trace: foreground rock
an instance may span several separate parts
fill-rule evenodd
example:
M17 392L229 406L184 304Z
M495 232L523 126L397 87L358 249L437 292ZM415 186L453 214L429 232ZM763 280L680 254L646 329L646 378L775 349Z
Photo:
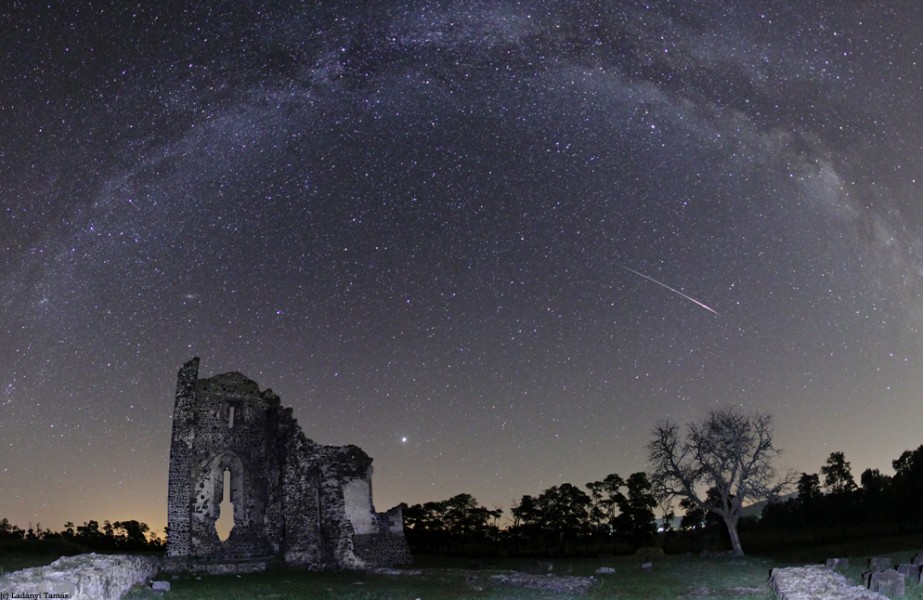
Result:
M770 587L778 600L886 600L886 596L868 590L861 586L853 586L849 584L844 576L831 570L824 566L813 566L778 568L771 570Z
M508 574L495 575L490 577L491 583L533 589L569 594L581 594L585 593L594 586L598 584L598 580L592 577L563 576L547 575L537 575L517 572Z
M120 555L103 555L91 553L76 556L60 558L49 565L12 572L0 578L0 592L11 595L4 597L79 600L117 600L135 584L146 582L160 570L163 561L160 557Z
M831 558L826 560L826 566L831 569L835 571L846 570L849 566L849 562L848 558Z
M870 576L869 589L880 593L890 598L896 598L903 597L905 593L905 576L893 569L886 570L874 573Z
M894 566L894 561L892 557L882 556L878 557L871 557L869 560L869 567L871 571L882 571L890 569Z

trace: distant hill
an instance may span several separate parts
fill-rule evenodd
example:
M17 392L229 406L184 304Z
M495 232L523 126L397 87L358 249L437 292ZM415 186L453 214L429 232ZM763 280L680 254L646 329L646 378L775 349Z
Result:
M765 500L763 501L754 503L744 507L742 511L742 517L752 517L750 516L760 517L764 508L769 502ZM777 501L784 502L792 498L796 498L798 496L797 492L792 492L792 493L780 496ZM671 526L675 529L679 529L681 517L676 517L671 522Z
M748 517L753 516L760 517L764 508L768 503L767 499L763 501L757 502L742 508L742 517ZM792 498L796 498L798 496L797 492L792 492L792 493L780 496L777 500L779 502L784 502Z

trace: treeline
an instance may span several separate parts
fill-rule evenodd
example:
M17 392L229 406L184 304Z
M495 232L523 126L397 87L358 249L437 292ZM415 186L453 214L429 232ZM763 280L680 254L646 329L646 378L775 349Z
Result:
M923 530L923 514L919 509L923 493L923 445L912 451L908 449L892 462L894 476L885 475L875 468L863 471L857 484L843 452L832 452L818 473L803 473L797 483L797 496L784 501L770 504L763 510L758 527L810 531L815 538L856 537L868 529L898 533Z
M525 494L510 510L510 523L505 527L499 526L503 510L483 508L471 494L463 493L446 500L408 506L402 504L406 537L413 551L456 554L557 555L584 555L605 552L627 552L653 543L657 532L654 509L657 505L648 476L641 471L624 479L614 473L599 481L586 483L586 490L569 483L553 486L534 496Z
M536 496L524 495L505 515L502 509L482 507L472 495L464 493L445 500L403 507L405 533L413 552L492 556L627 554L643 546L657 545L669 552L725 551L731 548L726 528L719 516L685 499L675 504L657 500L648 475L640 471L625 479L613 473L601 481L587 483L583 488L567 483L548 488ZM798 544L805 545L889 534L899 534L923 532L923 513L918 509L923 495L923 445L904 452L892 462L894 476L883 474L877 469L866 469L856 481L844 452L832 452L818 473L802 473L790 497L770 499L760 513L740 518L740 534L746 546L758 551ZM706 504L719 505L717 490L710 490Z
M9 522L8 518L1 518L0 523L0 552L31 552L64 555L70 555L93 551L100 552L117 552L161 551L165 545L165 541L151 531L147 524L134 520L110 522L106 519L101 526L98 521L92 520L75 527L72 522L65 523L63 530L59 532L43 529L40 524L23 529Z

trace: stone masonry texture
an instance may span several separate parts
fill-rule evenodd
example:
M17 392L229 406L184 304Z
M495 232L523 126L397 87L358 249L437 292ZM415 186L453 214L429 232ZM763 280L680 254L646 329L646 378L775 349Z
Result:
M0 593L10 598L27 598L81 600L117 600L134 585L146 582L160 570L163 561L158 557L122 555L104 555L91 553L69 557L62 557L49 565L16 571L0 578Z
M235 571L252 569L254 564L278 561L313 569L358 568L406 563L412 560L404 537L400 507L376 514L371 498L372 459L357 446L322 446L305 437L290 408L283 407L278 396L238 372L230 372L203 379L198 379L199 358L194 358L180 368L177 382L169 467L167 570ZM220 540L215 527L223 499L226 478L230 478L230 501L233 508L233 527L227 540Z
M824 566L811 566L776 568L771 571L770 586L775 598L779 600L887 600L885 596L868 590L861 586L850 585L842 574L837 573Z

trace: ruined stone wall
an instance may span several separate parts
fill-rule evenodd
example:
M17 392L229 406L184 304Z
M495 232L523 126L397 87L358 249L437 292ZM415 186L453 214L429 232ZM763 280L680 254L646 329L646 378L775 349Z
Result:
M194 492L191 531L195 556L213 559L240 559L270 556L275 550L266 534L264 521L269 490L277 487L282 472L281 455L277 446L274 414L279 408L278 398L269 391L261 393L257 384L238 373L228 373L196 382L196 398L198 414L196 425L197 442L193 454L193 474ZM230 490L234 525L229 538L222 543L214 527L221 510L225 477L230 477Z
M358 534L354 536L355 552L363 560L370 564L387 565L408 564L412 562L412 556L404 534L403 526L402 509L398 506L383 513L375 513L375 530L367 534Z
M386 534L358 535L354 538L355 552L358 557L369 565L395 565L408 564L412 562L412 557L409 547L403 534Z
M370 473L369 477L352 479L346 482L343 486L344 503L346 515L352 526L354 535L365 535L377 532L377 523L372 509Z
M824 566L813 566L776 568L771 571L770 587L776 600L800 600L804 599L831 600L886 600L885 596L868 590L860 586L854 586L849 584L844 576L831 570Z
M194 358L182 367L178 375L171 441L168 492L168 541L166 551L168 557L188 556L191 552L190 537L191 502L193 467L193 444L195 436L195 405L196 397L195 386L198 374L199 358Z
M275 538L281 540L281 549L284 560L289 564L313 567L327 563L320 540L320 502L318 484L320 474L316 459L319 448L299 431L291 431L286 438L285 451L286 456L301 457L301 460L288 460L285 464L281 488L276 494L278 502L271 503L271 511L277 511L282 524L279 537ZM294 423L286 421L285 428L294 428Z
M404 531L374 511L371 494L372 459L357 446L321 446L306 438L289 408L282 407L279 398L270 390L260 391L257 383L235 372L198 380L198 358L183 366L178 379L171 452L167 554L175 571L184 569L183 560L220 562L280 558L289 563L313 568L352 567L408 561L409 551L399 551ZM225 477L229 477L234 526L227 540L220 540L214 526L220 515ZM382 557L394 558L380 563Z
M101 555L93 553L61 558L48 565L16 571L0 577L0 596L7 598L65 598L69 600L117 600L135 584L143 583L155 576L161 567L162 561L159 557L122 555Z

